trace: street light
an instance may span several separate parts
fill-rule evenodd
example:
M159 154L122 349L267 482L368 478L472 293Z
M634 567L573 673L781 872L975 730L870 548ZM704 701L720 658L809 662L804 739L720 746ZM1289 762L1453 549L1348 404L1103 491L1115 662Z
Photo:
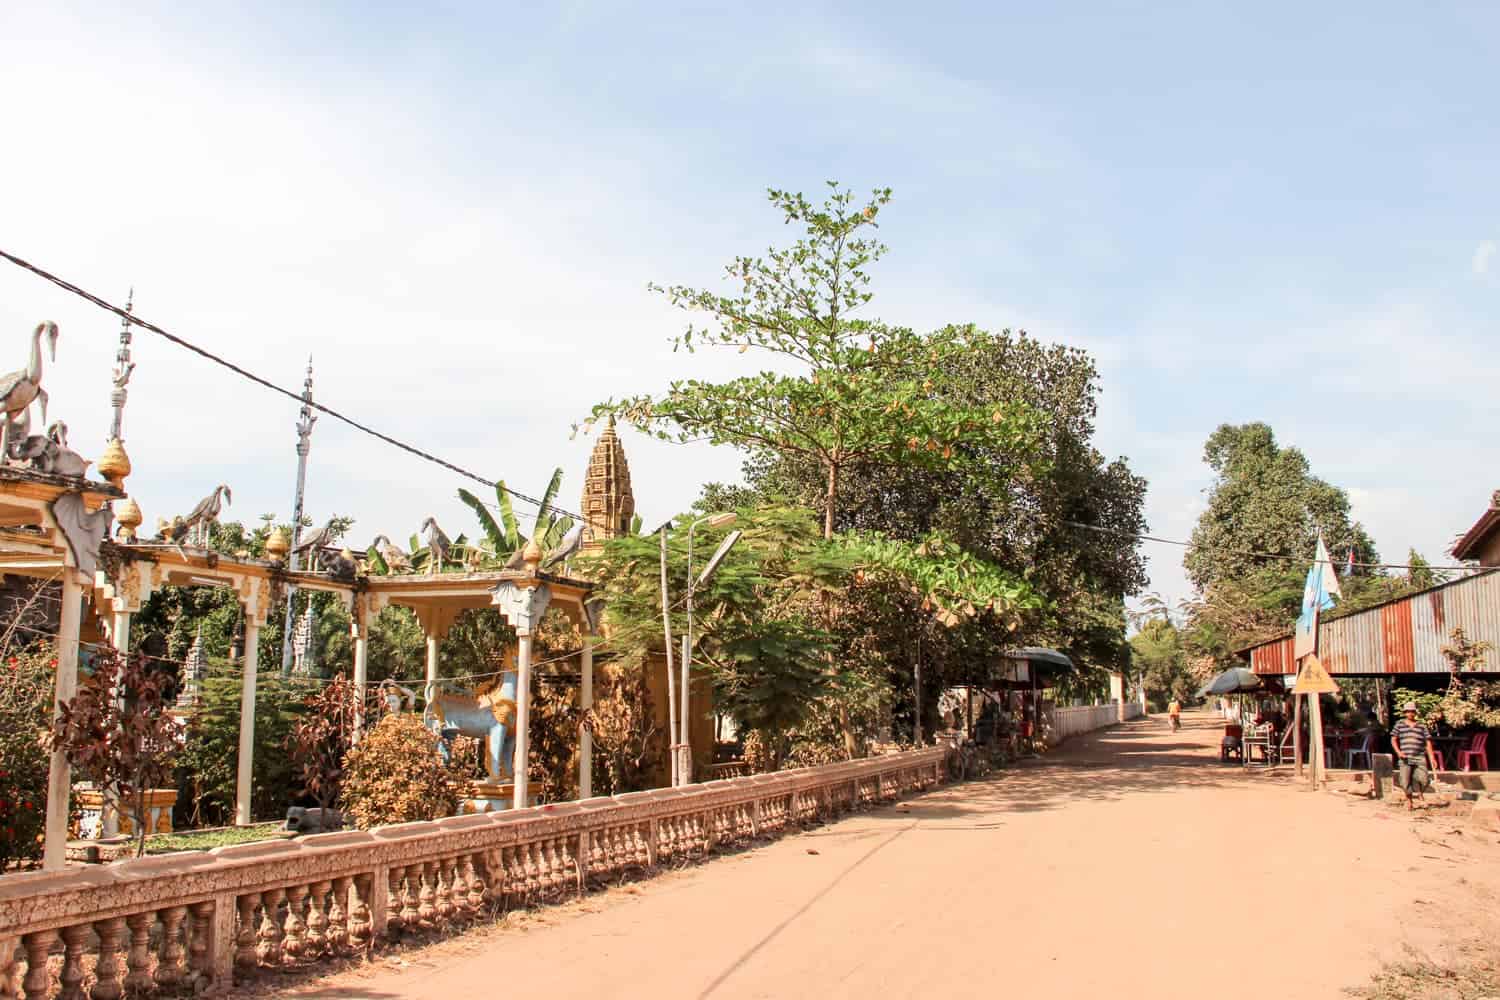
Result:
M737 519L735 512L723 512L706 516L691 523L688 532L688 558L687 631L684 639L681 669L681 728L679 741L681 758L677 768L677 781L682 784L691 784L692 768L690 733L689 690L694 616L694 591L708 582L724 558L744 533L737 530L727 535L697 580L693 579L693 541L695 528L702 523L714 528L722 528L734 523Z

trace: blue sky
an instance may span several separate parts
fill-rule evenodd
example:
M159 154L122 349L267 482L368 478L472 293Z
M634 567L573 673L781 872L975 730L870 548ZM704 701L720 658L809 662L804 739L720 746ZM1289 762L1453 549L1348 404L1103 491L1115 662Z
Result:
M674 7L613 4L293 7L44 5L21 3L0 9L1 245L113 298L135 285L141 314L291 385L310 351L317 359L320 397L457 461L535 492L559 463L572 504L589 443L568 440L568 426L601 397L657 387L687 367L665 347L680 318L644 291L647 280L711 283L728 257L785 238L760 193L769 185L814 191L827 178L896 189L882 231L893 252L877 271L876 314L920 328L968 320L1089 348L1104 374L1099 444L1149 477L1152 530L1185 538L1203 501L1202 442L1220 421L1265 420L1350 495L1387 559L1414 545L1433 558L1478 515L1495 486L1500 214L1500 13L1483 5L906 5ZM125 437L137 470L129 483L149 518L184 509L222 479L235 486L234 517L289 509L293 409L150 338L140 338ZM309 509L357 516L356 536L405 535L431 512L457 533L469 520L451 496L458 482L324 420L315 440ZM18 366L29 326L48 316L64 328L49 392L85 455L103 441L114 322L9 267L0 269L0 330ZM734 454L659 445L627 438L642 513L659 519L690 500L702 480L736 475ZM1154 588L1175 599L1186 593L1177 550L1149 546ZM731 374L738 360L697 355L707 373Z

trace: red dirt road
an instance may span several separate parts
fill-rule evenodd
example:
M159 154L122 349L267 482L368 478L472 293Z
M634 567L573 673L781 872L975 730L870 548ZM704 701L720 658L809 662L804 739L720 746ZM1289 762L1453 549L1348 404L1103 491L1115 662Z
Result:
M1217 724L1207 716L1189 717L1182 733L1171 734L1163 720L1140 721L1077 740L1040 763L937 792L603 896L403 957L403 968L384 961L285 992L296 996L436 1000L481 996L568 998L967 997L1333 998L1409 948L1442 960L1456 943L1496 929L1485 914L1500 911L1500 851L1494 839L1452 833L1458 822L1445 809L1416 814L1337 794L1311 792L1289 780L1216 764Z

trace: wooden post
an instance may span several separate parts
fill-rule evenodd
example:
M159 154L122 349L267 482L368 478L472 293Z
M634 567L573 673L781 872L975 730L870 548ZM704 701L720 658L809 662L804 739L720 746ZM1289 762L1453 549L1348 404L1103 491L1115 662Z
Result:
M60 714L60 705L76 695L82 591L77 571L65 566L63 574L59 631L57 638L57 668L55 684L54 717ZM65 869L72 770L62 750L52 750L50 762L44 833L43 870L55 871Z
M1295 763L1295 774L1298 779L1303 778L1303 748L1301 731L1303 696L1294 694L1293 744Z
M1326 781L1320 699L1321 695L1317 693L1309 693L1309 701L1311 757L1310 771L1313 787L1318 788L1325 779Z

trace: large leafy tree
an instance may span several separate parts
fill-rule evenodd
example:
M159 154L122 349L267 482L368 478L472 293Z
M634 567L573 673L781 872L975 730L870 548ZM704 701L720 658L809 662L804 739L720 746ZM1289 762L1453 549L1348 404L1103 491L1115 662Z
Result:
M991 399L1015 400L1043 416L1037 447L1046 461L1037 463L1007 447L976 446L976 460L942 467L855 465L846 472L836 531L875 531L894 539L916 542L937 531L992 563L1025 568L1025 581L1049 601L1053 614L1028 614L1005 624L1018 627L991 637L1058 646L1083 662L1103 667L1116 667L1126 646L1122 597L1140 591L1146 580L1144 561L1132 536L1144 531L1145 480L1133 473L1124 459L1109 460L1092 445L1099 389L1097 368L1087 352L1005 330L997 334L970 334L978 347L945 360L931 375L932 393L960 407L978 406ZM747 488L738 491L753 496L784 495L815 504L821 489L821 470L803 457L760 452L746 461ZM714 486L710 492L732 494L737 488Z
M950 327L925 335L857 315L871 300L869 268L887 249L870 234L891 194L879 189L861 205L851 191L831 182L829 198L817 206L800 194L771 189L770 202L803 236L789 247L736 258L724 269L731 293L680 285L651 286L679 308L704 318L677 337L673 347L691 352L702 346L761 354L769 367L721 383L692 378L673 381L664 393L611 400L595 406L590 423L611 414L666 440L704 440L809 463L820 475L824 538L831 538L839 519L843 478L851 469L886 466L943 469L974 461L983 451L1004 451L1026 467L1036 464L1041 421L1032 407L1001 397L967 401L934 393L934 375L983 349L989 337L972 327Z
M1207 505L1196 526L1183 564L1198 592L1186 605L1186 640L1191 651L1229 666L1237 649L1290 628L1300 606L1305 575L1315 555L1320 531L1335 561L1345 592L1337 614L1408 592L1407 581L1357 565L1353 574L1343 572L1351 551L1356 564L1377 562L1379 558L1373 540L1353 517L1347 492L1312 474L1310 464L1300 449L1279 445L1271 428L1262 422L1242 425L1220 425L1206 441L1203 458L1216 474Z
M1261 569L1288 566L1284 557L1294 557L1299 563L1312 561L1320 531L1332 553L1342 560L1352 550L1356 564L1379 561L1374 542L1359 523L1352 520L1348 493L1312 474L1309 461L1298 448L1278 445L1272 427L1260 422L1241 425L1220 425L1206 441L1203 460L1216 472L1207 508L1197 522L1184 563L1190 579L1201 592L1224 580L1242 580Z

